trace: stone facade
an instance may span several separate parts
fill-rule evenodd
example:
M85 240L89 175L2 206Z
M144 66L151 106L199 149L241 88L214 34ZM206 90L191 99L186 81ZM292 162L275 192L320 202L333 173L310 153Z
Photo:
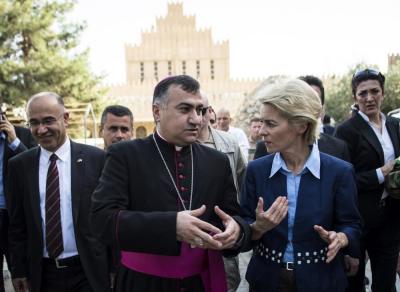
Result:
M151 106L153 90L157 82L170 75L187 74L199 80L202 89L207 95L212 106L217 110L222 107L228 108L233 116L235 117L246 98L261 82L261 80L234 80L230 78L229 63L229 42L225 41L217 43L213 41L210 29L196 29L196 17L184 15L182 4L170 3L168 7L168 12L166 16L156 18L156 24L154 29L142 33L141 43L136 45L125 45L126 83L118 85L109 86L107 102L125 105L131 109L135 117L136 136L148 135L154 128Z

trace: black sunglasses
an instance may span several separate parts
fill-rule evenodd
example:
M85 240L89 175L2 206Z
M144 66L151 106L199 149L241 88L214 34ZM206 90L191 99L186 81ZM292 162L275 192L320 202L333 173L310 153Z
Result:
M209 110L209 105L208 107L204 107L201 109L201 113L203 117L207 112L208 108Z
M384 77L378 70L372 69L363 69L365 70L360 70L353 74L352 80L363 79L368 79L368 77L375 77L382 78L384 81Z

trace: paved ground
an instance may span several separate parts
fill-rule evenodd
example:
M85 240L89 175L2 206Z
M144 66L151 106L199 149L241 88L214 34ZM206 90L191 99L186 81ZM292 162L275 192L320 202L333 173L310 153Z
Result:
M237 291L238 292L246 292L248 291L248 287L247 283L244 279L244 276L245 272L250 256L250 251L249 253L241 254L240 257L240 267L242 279L242 281ZM8 271L7 272L7 268L5 265L3 272L4 275L6 280L6 292L12 292L15 290L13 290L11 282ZM397 291L400 291L400 282L399 278L397 278L396 287ZM368 275L370 279L370 269L368 264L367 269L367 275ZM366 292L371 292L370 287L367 287L367 288Z

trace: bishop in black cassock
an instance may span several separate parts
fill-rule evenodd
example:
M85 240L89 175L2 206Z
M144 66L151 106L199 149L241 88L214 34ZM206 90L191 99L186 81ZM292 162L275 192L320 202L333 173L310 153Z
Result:
M93 196L93 226L104 242L111 244L115 240L118 247L122 250L162 255L178 256L180 252L181 244L176 238L176 212L184 210L158 152L151 135L145 139L119 143L110 147L106 164L98 187ZM239 207L236 198L236 194L228 159L225 155L207 147L197 144L192 145L194 168L192 210L206 204L206 210L201 219L223 229L221 221L214 211L213 206L218 205L228 214L237 215ZM174 291L181 285L192 291L203 291L201 279L198 275L182 281L162 278L141 273L127 268L122 265L118 274L116 287L118 291ZM186 206L190 205L191 173L191 163L190 146L186 146L180 149L162 139L156 133L155 137ZM242 223L240 217L235 217L237 222Z
M92 199L92 221L94 230L106 244L117 246L124 253L133 252L140 257L165 256L178 257L188 243L177 239L177 224L178 212L186 210L195 210L205 204L205 212L198 218L224 230L224 224L213 208L217 205L240 225L240 238L235 246L222 252L227 256L237 254L242 244L248 242L250 234L248 226L239 216L239 206L236 199L236 193L228 158L224 154L197 143L178 146L174 143L170 143L163 133L167 133L168 138L173 136L163 126L161 121L160 132L146 138L114 144L109 149L101 178ZM155 275L151 272L146 272L146 263L129 265L122 255L122 262L116 277L116 291L209 291L199 273L181 278ZM178 97L165 107L179 108L176 114L178 120L187 115L189 125L197 125L198 113L180 109L182 104L191 108L201 102L201 97L197 91L185 95L186 91L184 85L178 85L172 89L178 92ZM170 269L176 269L176 266L166 264L161 274L168 274ZM203 267L209 267L214 264L209 262L210 258L204 257ZM181 137L186 138L194 133L189 133L185 130ZM154 269L160 269L156 260ZM171 131L178 131L173 126ZM184 95L181 99L180 94Z

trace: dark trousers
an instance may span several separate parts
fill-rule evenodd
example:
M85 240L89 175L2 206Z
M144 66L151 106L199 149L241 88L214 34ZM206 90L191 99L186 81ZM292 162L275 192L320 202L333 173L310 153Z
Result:
M7 210L3 209L0 209L0 265L1 269L0 276L0 292L4 292L5 290L4 286L3 271L3 265L4 263L3 260L5 256L8 265L10 265L10 263L8 251L8 229L9 221L8 214Z
M44 262L42 265L42 271L41 292L93 292L86 277L83 269L81 265L79 264L69 267L58 269L55 264L49 264Z
M296 286L294 274L293 270L288 270L282 267L281 272L279 278L278 288L277 292L296 292ZM256 290L255 288L250 285L249 292L253 292L260 291L262 290Z
M278 291L281 292L296 292L295 278L294 275L293 270L287 270L283 268L282 268L279 280L279 287Z
M365 290L364 280L365 274L365 252L367 251L369 256L372 275L372 285L371 287L373 292L391 292L395 291L396 273L397 261L399 254L399 231L395 230L395 229L398 224L397 222L392 222L387 224L380 224L379 228L374 228L365 233L361 240L361 255L358 273L352 277L348 277L349 285L346 292L364 292Z

